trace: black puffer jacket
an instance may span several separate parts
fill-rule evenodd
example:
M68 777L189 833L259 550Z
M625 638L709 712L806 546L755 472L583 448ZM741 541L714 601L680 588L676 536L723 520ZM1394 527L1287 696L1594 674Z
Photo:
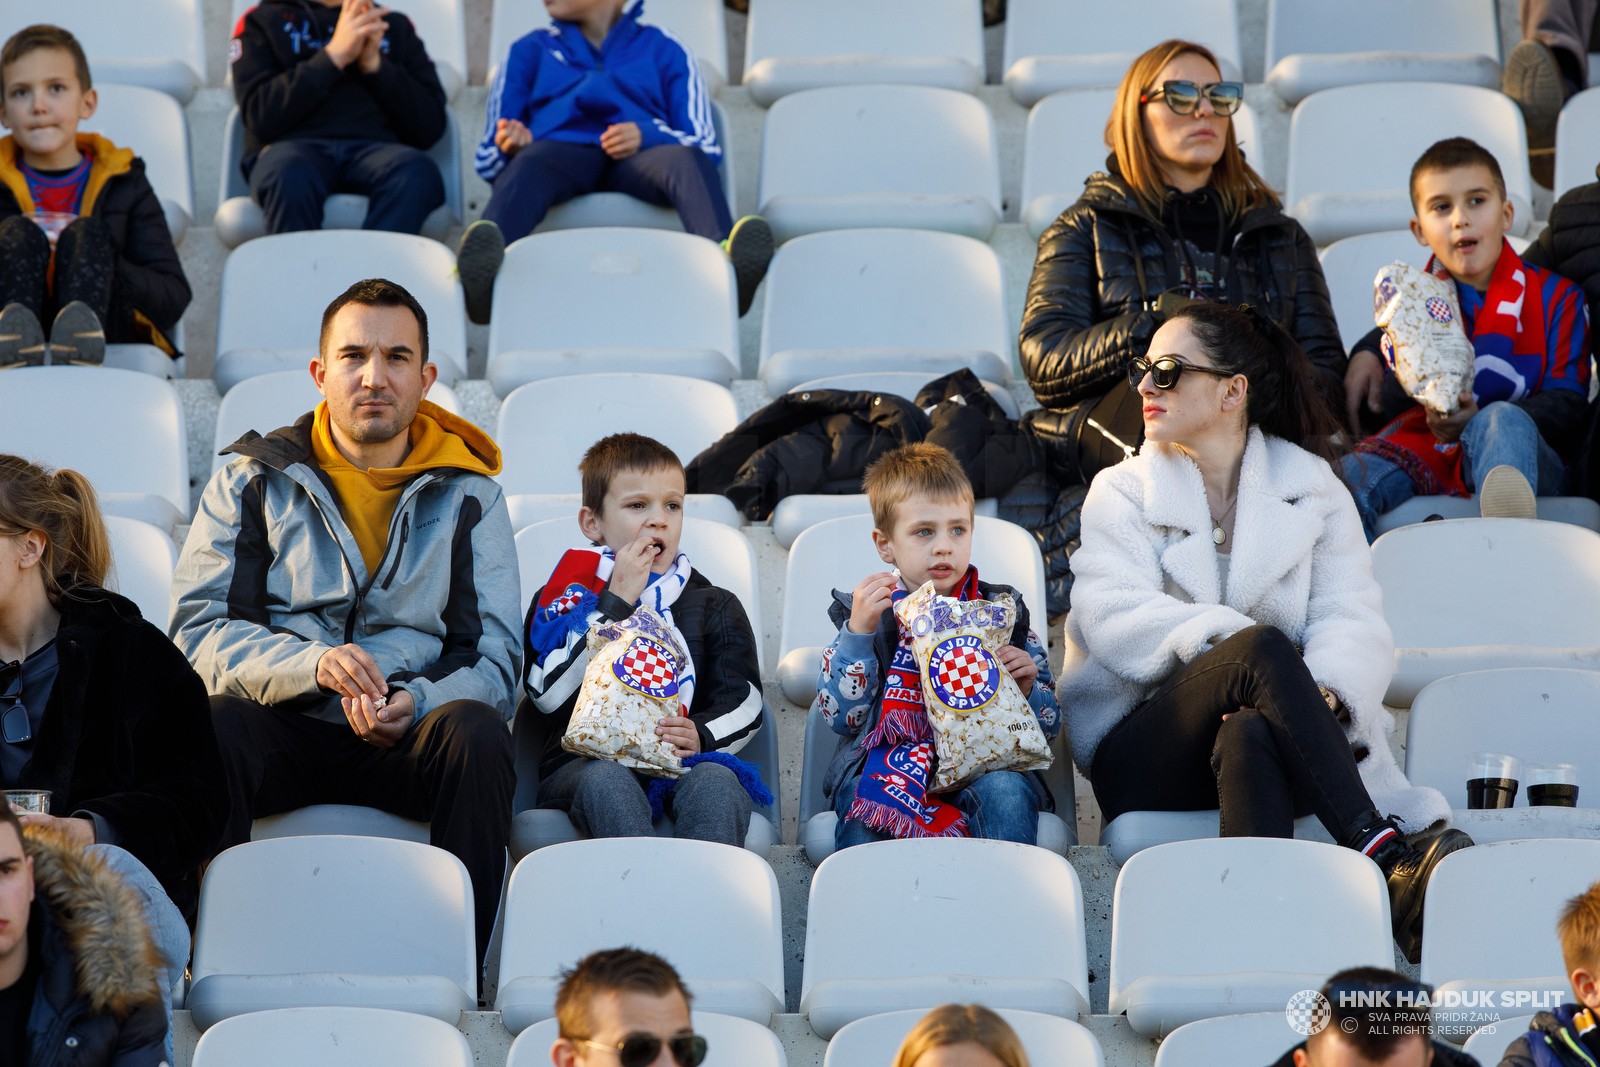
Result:
M1160 322L1152 306L1162 292L1178 284L1180 273L1175 243L1117 174L1097 173L1088 178L1084 194L1042 234L1027 296L1020 335L1021 361L1031 387L1042 406L1056 411L1105 393L1124 376L1126 361L1144 353ZM1251 303L1268 313L1300 342L1320 372L1319 382L1336 411L1343 411L1343 380L1346 358L1313 242L1298 223L1270 205L1248 211L1239 221L1227 268L1226 289L1231 303Z
M1589 305L1591 322L1591 349L1595 348L1597 341L1593 323L1600 308L1600 181L1568 190L1552 208L1548 226L1521 257L1528 262L1550 270L1580 285L1584 291Z

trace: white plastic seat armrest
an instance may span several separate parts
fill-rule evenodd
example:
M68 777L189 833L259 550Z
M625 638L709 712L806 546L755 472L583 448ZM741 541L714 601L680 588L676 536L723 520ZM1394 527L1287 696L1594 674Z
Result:
M816 686L820 670L823 647L817 646L792 649L779 663L777 676L786 697L793 703L803 707L809 707L816 696Z
M204 1030L222 1019L255 1011L296 1007L369 1007L412 1012L437 1018L453 1026L458 1025L461 1012L476 1010L477 1002L450 978L434 975L375 975L326 972L292 974L252 975L209 975L194 982L186 1001L198 1028Z
M820 57L769 57L758 60L744 76L743 84L749 88L751 99L764 108L792 92L825 87L883 84L929 86L973 93L982 82L982 73L969 61L956 57L934 57L863 55L841 55Z
M1262 1012L1282 1012L1290 997L1304 989L1319 989L1328 976L1295 972L1254 971L1203 975L1146 975L1135 980L1112 1001L1108 1009L1113 1016L1126 1012L1131 1028L1147 1037L1163 1037L1187 1023L1218 1016Z

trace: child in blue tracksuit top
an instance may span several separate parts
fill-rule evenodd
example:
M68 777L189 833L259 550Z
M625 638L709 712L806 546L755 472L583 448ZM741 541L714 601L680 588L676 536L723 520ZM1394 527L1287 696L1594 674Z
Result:
M529 235L554 205L596 191L619 191L658 206L676 208L686 231L726 245L739 283L740 315L746 312L773 252L767 223L754 216L734 224L717 167L723 151L716 138L709 94L693 53L668 31L640 23L644 0L596 0L545 0L553 23L515 41L491 86L485 130L475 156L476 171L494 187L481 224L469 228L457 257L470 318L487 322L492 285L505 244Z

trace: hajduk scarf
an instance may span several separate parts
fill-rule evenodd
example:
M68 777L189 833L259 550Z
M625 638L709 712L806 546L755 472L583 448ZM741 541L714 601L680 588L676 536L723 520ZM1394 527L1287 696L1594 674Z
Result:
M1471 326L1478 373L1505 364L1507 355L1544 358L1547 345L1545 311L1542 297L1517 254L1506 241L1498 258L1483 303ZM1357 446L1357 451L1377 455L1407 472L1418 495L1471 496L1462 473L1463 450L1460 442L1440 443L1427 424L1426 410L1418 403ZM1425 270L1444 280L1451 280L1450 273L1431 256ZM1386 333L1381 342L1384 360L1392 372L1395 360L1392 346ZM1473 391L1475 398L1479 393L1475 379Z
M899 838L968 836L967 822L959 809L928 794L935 749L933 729L926 713L920 670L912 650L912 633L897 624L898 638L885 683L878 722L867 742L868 751L854 800L846 818L858 820L870 828ZM956 599L964 601L981 599L976 568L971 565L955 591ZM902 581L891 597L896 604L910 594Z

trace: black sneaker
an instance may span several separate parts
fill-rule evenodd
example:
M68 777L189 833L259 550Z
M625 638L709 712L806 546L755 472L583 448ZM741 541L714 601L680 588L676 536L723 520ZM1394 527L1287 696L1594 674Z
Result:
M1379 856L1373 857L1385 871L1390 898L1392 928L1395 940L1407 960L1414 964L1419 963L1423 932L1423 907L1426 888L1434 869L1443 858L1456 851L1473 846L1473 840L1461 830L1448 829L1418 846L1400 844L1395 847L1402 849L1392 866Z
M491 314L494 281L503 262L505 249L504 235L496 223L489 220L478 220L465 230L457 251L457 272L463 287L467 317L473 322L480 325L488 324Z
M72 301L60 310L51 329L50 340L50 364L55 365L73 365L98 366L103 363L106 343L102 326L96 314L83 301Z
M48 364L48 352L42 328L33 312L19 303L10 303L0 310L0 369L40 366Z
M1503 92L1517 102L1524 115L1528 139L1530 162L1534 178L1547 188L1553 187L1554 143L1557 120L1569 93L1557 59L1548 46L1529 38L1518 43L1507 57L1502 82Z
M766 274L775 249L775 243L769 224L760 216L751 215L738 220L722 245L734 268L738 292L739 316L743 317L752 305L756 291Z

